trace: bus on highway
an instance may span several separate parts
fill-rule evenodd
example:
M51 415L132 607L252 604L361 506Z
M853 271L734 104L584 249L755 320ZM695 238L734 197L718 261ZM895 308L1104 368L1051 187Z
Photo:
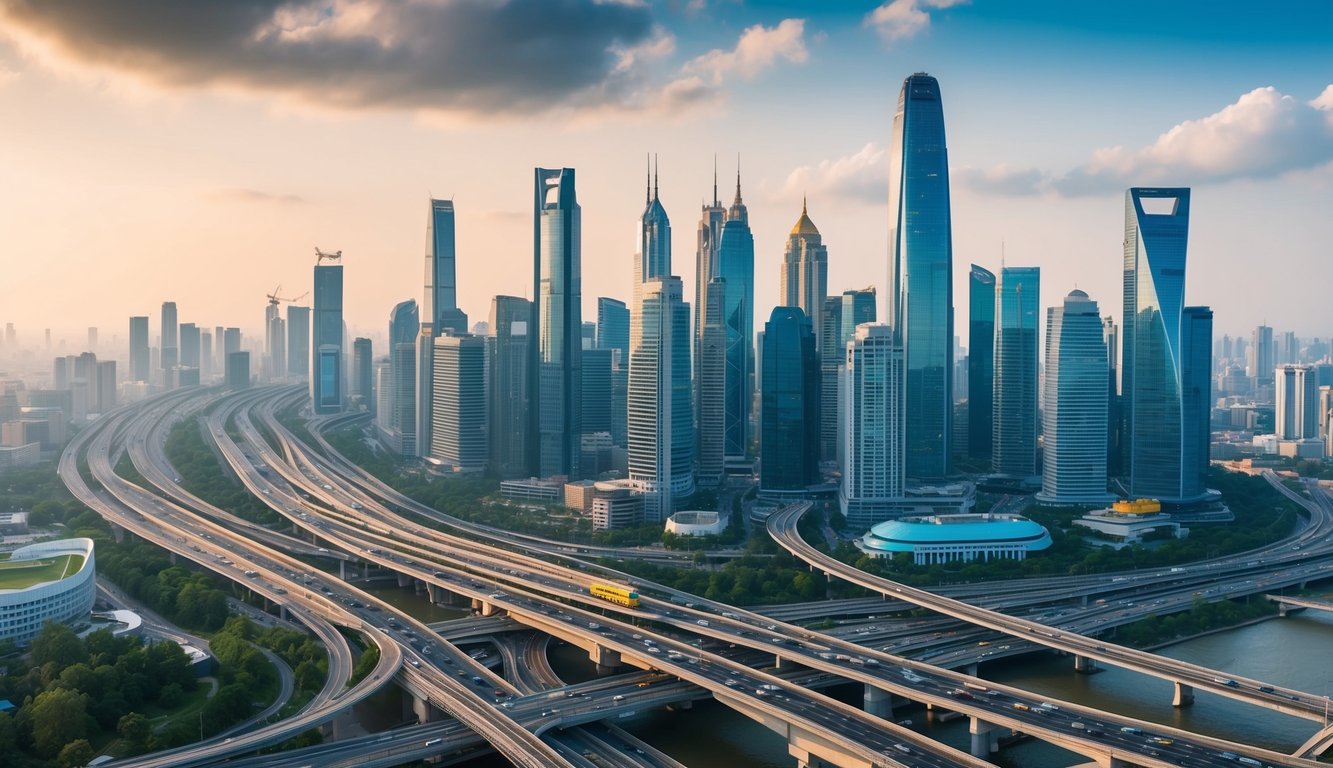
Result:
M637 608L639 604L639 596L637 592L621 587L594 583L589 587L589 591L592 596L620 605L631 608Z

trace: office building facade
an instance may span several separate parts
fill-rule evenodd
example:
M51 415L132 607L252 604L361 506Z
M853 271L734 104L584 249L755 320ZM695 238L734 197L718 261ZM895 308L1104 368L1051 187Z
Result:
M490 472L501 479L518 479L532 476L537 454L530 445L530 379L529 374L532 313L532 303L523 297L494 296L490 317L490 327L493 335L490 362Z
M161 307L160 324L160 361L162 369L169 370L179 364L178 327L177 306L175 302L164 302Z
M988 459L992 456L993 436L993 403L995 320L995 299L996 277L991 271L973 263L969 275L968 392L967 396L968 432L967 448L968 456L975 459Z
M951 474L953 313L951 217L948 164L941 94L937 79L919 72L906 78L900 92L889 151L890 281L887 318L903 346L906 369L905 394L906 474L916 478L940 478Z
M485 470L489 454L486 379L486 353L484 337L450 332L434 339L435 351L432 358L436 367L432 380L434 388L432 416L433 424L429 462L449 471L464 473L479 473Z
M819 455L819 368L814 331L810 320L799 307L775 307L764 329L760 397L760 493L779 493L804 492L816 480Z
M839 377L842 404L840 433L843 445L840 451L842 475L839 491L840 509L852 528L868 528L888 518L904 497L903 375L904 371L902 349L896 342L891 328L885 324L866 323L857 327L853 338L843 345L844 362Z
M779 305L800 307L810 320L817 332L824 327L823 318L827 287L828 253L817 228L809 217L805 201L800 216L790 231L785 248L780 275L780 294ZM822 339L817 335L817 348L822 349Z
M288 305L287 310L287 373L294 377L308 377L311 358L310 348L311 308Z
M1089 504L1108 503L1114 499L1107 491L1107 347L1097 304L1082 290L1074 290L1064 300L1062 306L1047 308L1046 328L1043 427L1044 443L1042 487L1037 500L1054 504Z
M644 493L644 518L646 522L663 522L677 506L694 494L694 444L690 365L691 343L689 305L683 301L683 288L679 278L669 276L653 279L636 287L639 298L637 310L632 318L627 423L627 444L629 479Z
M717 273L725 282L722 315L725 332L724 427L724 453L727 460L744 461L750 456L751 419L756 381L754 326L754 239L748 223L748 210L743 201L740 176L738 171L735 196L722 228L717 251Z
M129 321L129 340L130 380L138 382L149 382L150 370L150 346L148 330L149 317L145 316L132 316Z
M312 355L309 385L313 412L317 415L340 413L344 405L343 265L339 264L324 264L320 262L314 268L314 302L311 350ZM239 348L239 331L237 337Z
M1037 467L1038 327L1040 312L1040 270L1036 267L1003 267L996 285L996 319L995 326L993 404L993 468L996 473L1019 478L1035 476Z
M535 169L534 198L534 273L533 298L534 338L530 350L530 390L533 404L531 434L536 439L536 473L544 477L563 475L572 479L580 479L581 433L581 209L577 202L574 168L548 169Z

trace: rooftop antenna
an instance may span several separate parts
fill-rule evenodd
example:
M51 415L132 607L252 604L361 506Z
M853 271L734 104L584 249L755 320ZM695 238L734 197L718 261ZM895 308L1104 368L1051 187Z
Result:
M653 199L659 199L658 190L658 171L657 166L658 164L656 152L653 156Z
M715 151L714 158L714 184L713 207L720 207L720 204L718 200L718 176L717 155Z
M646 204L651 202L652 198L652 171L651 154L646 153L646 185L645 200Z

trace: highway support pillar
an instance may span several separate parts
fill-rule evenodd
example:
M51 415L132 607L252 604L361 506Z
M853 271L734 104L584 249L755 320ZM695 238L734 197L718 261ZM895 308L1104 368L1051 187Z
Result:
M1175 707L1183 707L1193 704L1195 699L1193 686L1177 681L1174 684L1174 693L1172 705Z
M829 763L820 757L797 745L789 742L788 748L789 754L795 758L797 768L833 768Z
M863 706L865 712L873 716L888 719L893 719L893 710L891 694L887 691L866 683L864 687Z
M1097 666L1095 659L1080 655L1075 655L1074 664L1074 668L1077 673L1086 674L1092 674L1100 671Z
M1109 755L1100 755L1095 758L1095 764L1100 768L1134 768L1134 764L1108 754Z
M995 725L975 717L970 717L969 730L971 736L970 755L982 759L986 759L993 753L998 751L998 731Z
M446 590L434 584L427 584L428 596L431 603L439 605L446 605L449 600L449 595Z
M619 652L596 644L590 651L589 655L590 659L596 666L596 673L600 676L614 674L616 670L623 663Z
M412 581L411 577L402 573L397 573L396 576L397 586L401 588L409 586Z
M972 662L967 666L966 670L966 674L975 678L978 674L979 668L979 662Z
M413 694L411 697L411 703L412 711L420 725L435 721L438 717L438 713L428 700Z
M341 559L339 562L339 575L340 579L345 581L347 578L347 560Z
M290 621L289 613L286 605L282 603L279 607L279 616L281 620L286 621Z

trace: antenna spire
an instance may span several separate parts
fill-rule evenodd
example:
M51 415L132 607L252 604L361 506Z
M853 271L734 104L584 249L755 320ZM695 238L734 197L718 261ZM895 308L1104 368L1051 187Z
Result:
M720 207L720 204L718 200L718 188L717 155L715 151L714 158L714 166L713 193L713 207Z
M654 152L653 159L653 187L652 191L654 200L659 199L658 190L658 173L657 164L658 166L657 154Z
M736 195L733 205L740 205L742 200L741 193L741 182L740 159L740 155L738 152L737 159L737 172Z
M645 202L646 204L651 203L652 197L652 170L651 155L646 153L646 185Z

